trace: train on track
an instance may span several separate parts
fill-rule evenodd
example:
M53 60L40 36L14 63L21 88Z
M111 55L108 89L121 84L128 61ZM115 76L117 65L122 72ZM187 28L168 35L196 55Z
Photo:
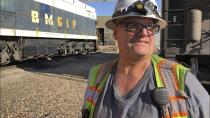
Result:
M210 94L210 0L163 0L162 5L162 13L163 17L168 23L168 27L163 30L161 37L161 46L160 50L162 56L170 59L175 60L191 68L192 71L204 85L208 90Z
M98 50L97 49L96 24L96 13L95 9L83 3L78 0L1 0L0 3L0 65L4 65L16 61L21 61L27 59L43 57L48 57L59 54L63 55L70 54L86 53Z

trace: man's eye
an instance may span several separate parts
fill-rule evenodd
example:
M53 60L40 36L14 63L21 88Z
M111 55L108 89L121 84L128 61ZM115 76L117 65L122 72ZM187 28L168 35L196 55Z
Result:
M134 25L128 25L127 29L131 30L132 31L136 31L137 27Z
M154 28L150 26L147 26L148 31L149 30L152 30Z

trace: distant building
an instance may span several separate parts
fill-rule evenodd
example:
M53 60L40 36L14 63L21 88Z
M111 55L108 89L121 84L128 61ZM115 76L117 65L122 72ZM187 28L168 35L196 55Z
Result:
M97 27L96 25L97 29L97 35L99 40L99 44L104 45L115 45L116 41L114 39L112 35L113 33L111 32L113 31L105 27L105 22L111 18L111 16L98 16L97 19Z

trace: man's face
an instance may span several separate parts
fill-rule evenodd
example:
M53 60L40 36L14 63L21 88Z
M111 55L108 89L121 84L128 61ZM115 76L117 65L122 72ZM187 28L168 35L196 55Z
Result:
M154 26L153 28L154 23L153 20L146 18L139 18L135 17L137 18L129 18L125 19L118 24L120 25L115 26L113 30L113 35L116 40L117 40L119 48L120 54L127 56L131 55L132 56L148 56L152 54L153 53L154 45ZM144 28L147 27L149 28Z

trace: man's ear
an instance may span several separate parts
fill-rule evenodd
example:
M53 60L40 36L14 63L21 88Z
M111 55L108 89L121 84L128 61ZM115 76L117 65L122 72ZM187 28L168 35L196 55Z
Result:
M118 31L118 26L114 26L113 29L113 36L115 40L117 40L117 36L118 34L117 29Z

